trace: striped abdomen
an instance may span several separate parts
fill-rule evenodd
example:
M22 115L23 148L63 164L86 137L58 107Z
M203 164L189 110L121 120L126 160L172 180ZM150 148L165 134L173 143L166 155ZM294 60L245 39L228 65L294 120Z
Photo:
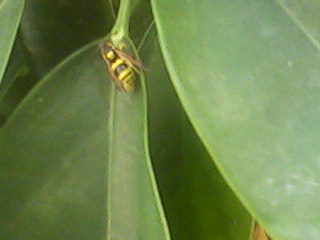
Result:
M123 59L119 57L119 56L113 49L109 49L105 54L105 59L109 62L110 66L110 71L112 71L116 79L113 79L116 81L116 85L122 90L128 92L132 91L135 89L135 85L134 72L133 68L127 64L126 60Z

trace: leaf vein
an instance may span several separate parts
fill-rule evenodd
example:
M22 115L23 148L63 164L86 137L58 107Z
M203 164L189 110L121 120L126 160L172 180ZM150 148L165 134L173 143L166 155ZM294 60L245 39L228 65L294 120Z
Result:
M289 8L284 5L281 0L275 0L281 8L291 19L294 23L307 37L315 47L316 47L319 52L320 50L320 42L314 37L300 20L296 17L294 13L291 12Z

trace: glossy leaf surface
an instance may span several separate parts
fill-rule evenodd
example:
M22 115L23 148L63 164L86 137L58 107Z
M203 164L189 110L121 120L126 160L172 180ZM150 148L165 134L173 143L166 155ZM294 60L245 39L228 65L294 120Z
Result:
M162 209L151 164L149 157L145 117L146 115L144 89L140 89L139 91L132 94L133 95L115 92L113 103L113 117L111 125L112 131L111 149L108 181L109 179L109 224L108 239L134 239L138 240L157 239L161 240L166 239L170 239Z
M311 23L318 23L319 14L308 14L299 7L299 14L290 14L283 4L285 2L290 6L289 1L248 1L243 0L233 1L206 0L188 1L153 0L153 11L165 60L172 80L185 109L203 142L227 181L249 210L273 238L281 240L290 239L303 239L312 240L320 238L320 218L317 210L320 206L320 196L319 133L320 117L318 107L320 100L319 78L320 72L319 44L317 38L319 28L312 28ZM304 4L312 7L314 12L320 13L320 6L315 0Z
M0 162L2 171L1 180L1 211L4 216L1 220L1 237L5 239L21 238L26 239L80 239L111 239L106 237L122 238L122 234L128 234L135 239L167 239L166 227L161 211L161 206L156 191L156 187L152 174L145 139L145 104L142 89L131 97L125 94L116 94L116 98L112 100L113 104L110 109L111 95L111 81L105 65L100 57L98 47L95 45L78 52L56 68L31 92L8 121L0 133L1 150L2 156ZM117 208L122 204L131 204L131 208ZM107 217L111 227L107 235ZM108 172L107 170L108 161L112 161ZM111 201L108 206L107 191ZM117 199L114 206L112 199ZM130 226L129 233L125 226ZM128 168L129 163L133 164Z
M147 68L146 77L148 96L150 146L152 158L159 183L160 190L173 239L180 240L187 240L191 239L204 240L211 239L248 240L251 224L250 216L245 210L224 182L193 129L182 109L166 71L159 47L157 34L153 26L141 52L141 56Z
M3 215L1 222L1 238L6 239L77 239L81 238L100 239L105 235L106 221L106 214L107 144L107 126L108 106L107 89L111 87L105 80L104 66L99 57L97 45L74 56L57 68L42 81L27 97L22 103L16 112L8 121L0 133L1 151L1 168L4 172L1 176L1 211Z

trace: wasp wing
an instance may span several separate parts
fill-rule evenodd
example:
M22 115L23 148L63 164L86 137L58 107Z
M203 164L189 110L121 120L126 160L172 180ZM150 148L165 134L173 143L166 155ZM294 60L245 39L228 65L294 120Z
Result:
M134 69L137 73L139 69L141 69L145 71L146 70L141 61L138 60L134 58L128 54L116 48L115 49L116 53L121 57L122 57L122 58L127 60L128 64L130 64L133 69Z

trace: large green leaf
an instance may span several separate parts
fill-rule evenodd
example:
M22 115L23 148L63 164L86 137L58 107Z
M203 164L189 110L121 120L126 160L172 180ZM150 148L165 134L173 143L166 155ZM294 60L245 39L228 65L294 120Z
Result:
M108 179L109 183L108 220L108 240L119 239L146 240L153 239L166 240L170 239L168 228L161 204L157 187L149 154L148 144L146 91L145 87L144 76L140 74L140 87L133 93L121 93L117 91L113 90L111 99L112 115L109 123L110 129L110 151L109 174ZM133 33L135 44L140 43L144 38L144 33L151 21L151 14L149 6L145 1L136 1L134 4L140 3L133 12L134 19L130 27L130 32ZM130 48L131 52L135 53L134 49ZM128 40L128 45L131 41L132 40ZM143 49L146 47L141 45Z
M140 89L132 94L127 94L116 92L112 95L112 115L110 123L111 132L110 135L110 153L109 174L108 178L109 184L109 195L108 212L109 216L108 227L108 240L117 239L125 239L142 240L157 239L161 240L170 239L156 185L149 155L147 133L146 91L143 76L141 76Z
M2 79L10 54L12 46L13 45L17 30L19 25L20 19L23 9L24 4L24 0L2 0L0 3L0 32L1 30L0 39L0 84Z
M237 199L226 185L214 165L191 126L182 110L165 68L158 43L158 37L153 26L141 52L141 56L147 68L146 79L148 92L150 148L162 197L173 239L182 240L194 239L201 240L213 239L230 240L248 240L251 227L251 219Z
M320 30L304 23L318 23L318 14L303 14L303 10L296 16L283 5L285 1L206 0L188 1L153 0L153 10L160 37L160 42L169 72L178 94L198 134L230 185L250 211L275 239L301 239L312 240L320 238L320 214L315 210L320 208L320 198L319 131L320 117L318 107L320 101L319 80L320 70L318 34ZM320 5L315 0L308 3L319 14Z
M105 236L106 222L106 194L108 134L107 121L109 110L107 90L111 88L109 82L105 78L105 67L98 54L98 49L96 45L88 49L84 50L66 61L46 77L25 99L15 113L8 121L0 133L1 157L0 163L2 172L1 177L0 210L1 214L0 235L2 239L101 239Z
M115 93L111 94L110 77L100 56L97 44L78 52L56 68L31 92L4 126L0 133L1 156L0 163L3 173L0 177L1 189L0 197L1 201L0 211L2 215L0 226L0 236L4 239L104 239L122 239L124 235L134 239L169 239L147 149L145 93L142 82L141 90L131 95ZM109 159L110 167L107 175L107 165ZM109 196L107 205L107 188ZM110 229L106 232L107 224Z

